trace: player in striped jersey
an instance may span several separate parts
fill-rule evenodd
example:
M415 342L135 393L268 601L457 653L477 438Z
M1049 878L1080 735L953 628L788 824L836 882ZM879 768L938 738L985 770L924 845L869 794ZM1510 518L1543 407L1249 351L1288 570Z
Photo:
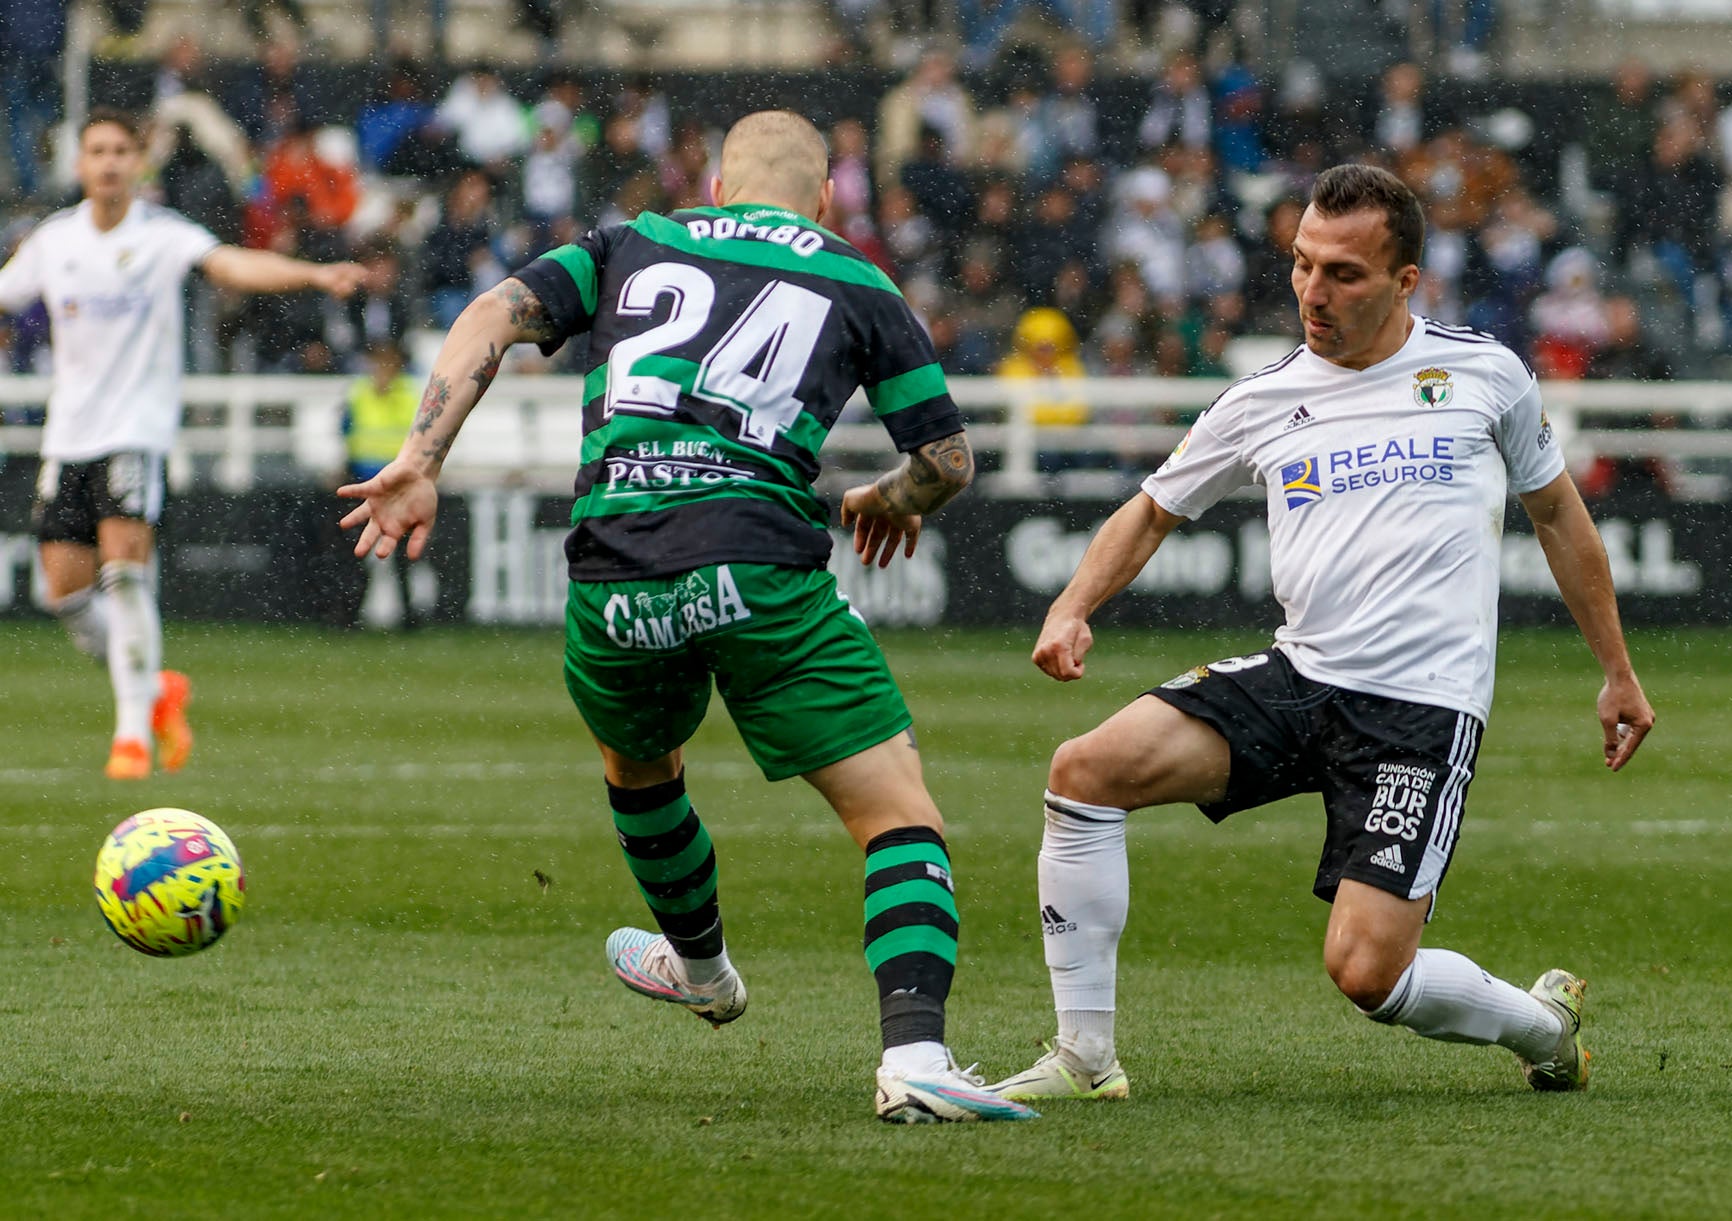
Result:
M924 785L908 712L874 640L824 567L830 550L826 511L812 491L821 443L857 385L907 461L877 481L845 492L840 512L863 562L887 565L897 550L912 556L925 516L969 484L974 460L928 339L892 282L847 243L819 225L831 197L823 141L809 121L785 111L750 114L729 131L712 193L720 206L637 218L545 255L472 304L455 323L436 362L418 417L396 460L375 478L340 490L364 501L343 523L364 526L356 554L422 553L437 510L436 477L464 418L492 381L506 346L532 340L549 354L574 334L589 333L582 455L566 552L570 577L564 674L569 691L601 751L614 822L629 865L661 930L617 929L606 948L617 977L636 992L687 1007L718 1026L742 1014L747 995L723 942L715 850L687 795L681 749L705 715L713 680L766 778L804 777L828 800L865 853L865 955L879 987L882 1043L876 1110L888 1122L1031 1119L1033 1111L990 1094L955 1064L944 1043L944 1010L955 966L958 922L942 820Z
M1597 703L1607 767L1617 771L1628 762L1655 719L1626 652L1605 551L1560 457L1532 372L1496 340L1410 315L1425 227L1418 200L1396 176L1367 166L1340 166L1320 174L1297 234L1293 280L1307 342L1283 360L1233 386L1199 419L1181 447L1103 527L1048 615L1033 655L1037 666L1061 682L1080 678L1092 640L1088 617L1139 572L1171 531L1241 485L1266 487L1273 589L1287 616L1271 648L1197 667L1149 691L1089 733L1062 745L1052 760L1038 873L1046 955L1059 1017L1057 1045L1030 1069L994 1086L1006 1098L1124 1098L1129 1088L1113 1046L1116 951L1128 909L1126 812L1148 806L1195 802L1212 819L1300 792L1321 792L1328 822L1314 892L1333 904L1324 944L1325 966L1338 988L1368 1016L1440 1040L1500 1045L1513 1050L1534 1089L1571 1090L1587 1085L1587 1058L1579 1040L1583 982L1563 970L1546 971L1528 992L1491 976L1464 955L1419 944L1456 842L1492 691L1501 536L1506 495L1513 490L1529 515L1565 599L1606 678Z
M76 171L85 199L41 222L0 271L0 310L19 311L42 299L50 317L53 378L41 447L42 464L34 516L49 604L80 650L107 664L115 700L116 728L105 773L112 779L144 779L152 770L152 738L162 767L173 772L185 764L193 739L184 714L191 690L185 675L161 669L162 637L151 566L155 525L163 505L165 459L180 424L184 280L195 268L220 287L257 293L316 288L344 297L358 285L363 270L356 264L318 265L268 252L221 245L213 234L176 213L136 198L145 160L143 138L135 119L123 112L101 108L91 111L81 130Z

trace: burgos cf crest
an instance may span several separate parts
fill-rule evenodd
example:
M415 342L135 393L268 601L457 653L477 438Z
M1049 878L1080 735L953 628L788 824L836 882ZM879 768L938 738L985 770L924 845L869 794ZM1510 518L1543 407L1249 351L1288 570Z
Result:
M1427 367L1416 372L1413 394L1416 402L1420 407L1433 408L1446 406L1453 397L1453 387L1450 374L1447 370L1436 367Z
M1314 455L1281 467L1282 486L1286 497L1286 504L1289 509L1298 509L1320 500L1323 494L1320 484L1318 461Z

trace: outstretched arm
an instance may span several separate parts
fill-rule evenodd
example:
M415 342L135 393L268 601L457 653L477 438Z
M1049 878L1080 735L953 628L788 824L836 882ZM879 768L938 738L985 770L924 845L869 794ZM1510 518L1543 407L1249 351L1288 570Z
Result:
M1656 719L1633 671L1622 630L1606 551L1588 512L1567 472L1538 490L1520 496L1564 600L1606 677L1597 701L1597 714L1602 724L1605 764L1616 772L1630 760Z
M1160 507L1150 496L1139 492L1104 523L1089 545L1073 577L1049 609L1032 656L1033 663L1052 678L1067 682L1084 676L1084 656L1092 646L1092 633L1087 621L1097 608L1128 585L1150 560L1166 536L1184 520Z
M436 479L465 419L495 378L505 349L519 341L545 342L555 338L555 328L541 300L520 280L510 278L469 304L455 321L437 356L416 415L397 457L373 478L337 489L340 496L363 501L340 522L343 527L364 526L354 554L361 557L370 550L381 559L391 554L400 539L407 538L408 557L418 560L424 551L437 511Z
M965 489L973 479L974 459L966 435L960 431L923 445L908 454L903 464L871 483L846 490L841 507L841 525L854 527L854 548L864 564L888 567L900 543L907 558L914 554L924 515L933 512Z
M357 263L318 264L267 251L224 245L216 248L202 261L201 268L208 279L222 287L245 293L276 293L316 288L339 297L348 297L360 285L365 270Z

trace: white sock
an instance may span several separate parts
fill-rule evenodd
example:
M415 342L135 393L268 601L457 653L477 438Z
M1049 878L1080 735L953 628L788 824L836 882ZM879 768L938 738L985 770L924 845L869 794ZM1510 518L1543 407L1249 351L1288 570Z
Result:
M950 1062L948 1052L943 1044L935 1041L922 1041L884 1049L879 1067L902 1076L918 1076L939 1074L948 1070Z
M1087 1069L1105 1068L1113 1060L1117 945L1127 919L1129 895L1128 861L1126 851L1126 810L1068 800L1049 791L1045 795L1045 825L1038 863L1038 886L1045 958L1050 973L1059 1026L1059 1045Z
M689 958L676 955L687 982L695 986L699 986L713 982L733 969L725 947L719 955L709 958Z
M146 564L127 561L110 561L101 567L101 585L109 604L108 665L116 706L115 738L130 738L148 743L151 738L151 713L159 692L162 649L161 623Z
M78 650L106 665L109 637L109 601L99 586L93 584L49 604L48 609L60 621Z
M1502 1045L1528 1060L1548 1060L1563 1030L1556 1016L1526 991L1488 974L1467 957L1449 950L1421 949L1382 1006L1367 1015L1376 1021L1403 1025L1425 1037L1444 1041Z

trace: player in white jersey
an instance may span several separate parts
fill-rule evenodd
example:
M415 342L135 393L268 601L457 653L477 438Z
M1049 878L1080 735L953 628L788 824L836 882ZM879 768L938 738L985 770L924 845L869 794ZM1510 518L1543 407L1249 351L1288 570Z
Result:
M1500 541L1507 492L1521 498L1569 608L1606 676L1597 704L1607 767L1627 764L1655 718L1629 663L1604 548L1563 464L1531 371L1491 337L1410 315L1425 227L1419 203L1396 176L1355 164L1320 174L1298 232L1292 279L1306 338L1299 350L1227 390L1141 490L1103 526L1047 617L1032 659L1060 682L1081 678L1092 638L1087 618L1139 572L1171 531L1241 485L1266 487L1274 591L1287 616L1271 648L1197 667L1148 692L1089 733L1060 746L1051 763L1038 875L1045 948L1060 1026L1056 1045L1030 1069L992 1087L1005 1098L1125 1098L1129 1088L1112 1043L1117 944L1128 914L1127 810L1194 802L1212 819L1300 792L1322 793L1328 821L1314 892L1333 904L1324 944L1325 967L1340 990L1369 1017L1433 1038L1511 1048L1534 1089L1582 1089L1588 1076L1579 1036L1583 982L1563 970L1547 971L1528 992L1491 976L1462 954L1418 946L1454 846L1492 690Z
M321 265L221 244L213 234L175 213L136 198L145 158L142 133L130 115L100 108L91 112L80 134L77 174L85 198L79 205L51 216L30 233L0 272L0 310L16 312L41 299L50 313L53 380L43 434L35 520L50 608L80 649L108 665L116 706L116 730L106 771L114 779L143 779L151 772L153 735L167 771L184 765L193 740L184 715L191 689L184 675L161 669L161 627L150 570L155 525L162 507L165 458L179 426L184 280L196 268L218 286L244 292L280 292L314 288L345 297L358 285L363 270L353 263Z

